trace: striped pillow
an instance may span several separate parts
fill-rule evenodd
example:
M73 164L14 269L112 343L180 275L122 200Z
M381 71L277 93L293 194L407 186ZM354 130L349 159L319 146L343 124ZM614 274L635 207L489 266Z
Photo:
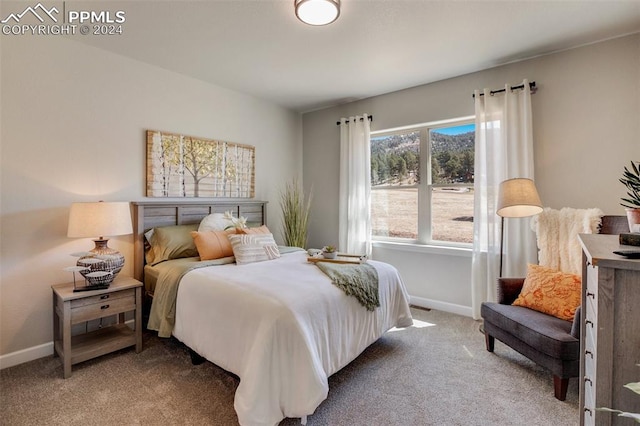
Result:
M228 238L231 244L237 264L245 264L275 259L280 257L279 251L272 234L229 234Z

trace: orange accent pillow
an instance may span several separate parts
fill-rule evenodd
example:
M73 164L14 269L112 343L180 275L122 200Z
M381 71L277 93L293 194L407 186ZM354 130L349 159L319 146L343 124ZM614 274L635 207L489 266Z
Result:
M225 257L233 256L233 249L227 235L235 233L235 229L232 230L224 231L215 231L209 230L200 232L198 231L192 231L191 234L199 254L201 260L210 260L219 259Z
M517 299L513 302L513 305L526 307L538 311L569 321L574 319L576 309L581 303L581 277L577 275L566 273L550 268L538 265L529 264L526 277L520 294Z
M271 234L271 232L267 227L266 225L263 225L259 227L249 228L241 228L237 229L237 234Z

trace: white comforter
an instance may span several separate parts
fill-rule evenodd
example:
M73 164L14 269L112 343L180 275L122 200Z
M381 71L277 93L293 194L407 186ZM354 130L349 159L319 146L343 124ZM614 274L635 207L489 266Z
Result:
M333 285L327 276L314 265L306 261L306 251L284 254L280 259L244 265L223 265L192 270L183 277L178 290L174 336L211 362L239 376L240 382L236 392L234 406L241 425L274 425L286 417L303 417L311 414L328 395L328 377L357 357L362 351L393 326L404 327L412 324L407 292L396 269L387 263L368 261L376 268L379 278L380 307L371 312Z

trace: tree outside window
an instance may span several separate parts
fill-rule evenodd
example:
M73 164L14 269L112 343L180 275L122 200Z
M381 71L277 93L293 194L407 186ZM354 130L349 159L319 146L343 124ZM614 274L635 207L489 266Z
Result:
M374 239L399 239L422 243L439 243L470 244L473 239L473 197L475 126L472 121L467 120L438 125L424 125L397 131L375 132L371 138L372 227Z

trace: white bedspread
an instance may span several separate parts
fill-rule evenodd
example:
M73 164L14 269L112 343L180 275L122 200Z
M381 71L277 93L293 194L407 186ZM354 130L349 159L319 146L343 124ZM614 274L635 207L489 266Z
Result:
M234 406L241 425L274 425L286 417L302 417L311 414L328 395L328 377L357 357L362 351L393 326L406 327L412 324L407 292L396 269L387 263L369 261L378 271L381 307L371 312L333 285L327 276L314 265L306 261L306 251L283 255L280 259L244 265L223 265L192 270L183 277L178 290L174 336L211 362L239 376L240 382L236 392Z

